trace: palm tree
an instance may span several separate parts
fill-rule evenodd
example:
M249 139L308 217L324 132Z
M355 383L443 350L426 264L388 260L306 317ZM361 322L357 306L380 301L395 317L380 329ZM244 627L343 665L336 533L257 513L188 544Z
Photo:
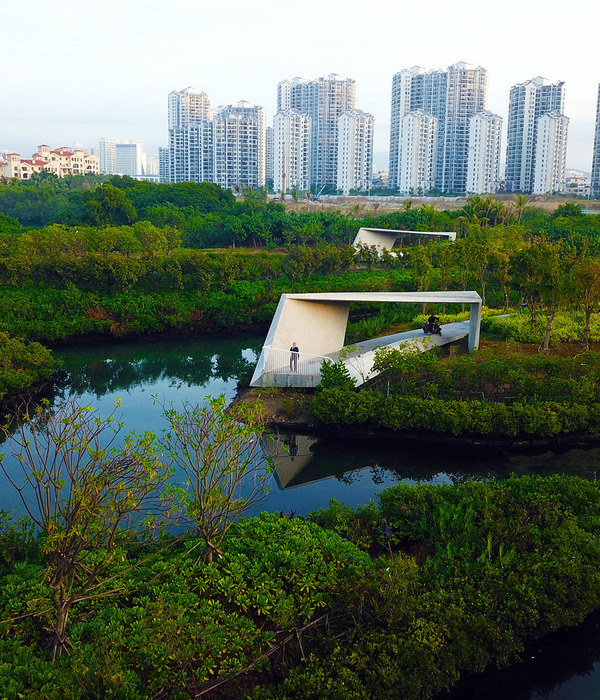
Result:
M516 223L520 224L524 212L531 209L531 205L529 205L529 196L525 194L515 194L515 200L512 206L514 213Z

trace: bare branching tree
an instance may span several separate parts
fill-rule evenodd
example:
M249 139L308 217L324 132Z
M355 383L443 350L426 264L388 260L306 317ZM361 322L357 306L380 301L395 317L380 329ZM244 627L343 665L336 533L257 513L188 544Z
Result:
M211 562L215 554L221 553L219 548L227 532L235 520L259 503L266 494L272 473L272 451L264 449L264 440L267 439L261 406L242 403L226 410L225 398L209 398L204 405L184 404L179 412L171 406L165 412L170 427L162 440L171 465L185 474L185 482L180 491L184 511L187 515L191 528L205 546L199 557Z
M167 470L162 464L158 445L153 434L122 436L122 424L115 419L116 406L107 418L102 419L96 410L72 400L54 409L47 402L38 407L24 406L18 427L3 426L7 447L17 464L11 464L3 457L0 465L5 475L18 492L28 515L37 527L41 553L46 562L45 577L49 592L48 599L40 602L39 608L24 615L51 616L50 641L54 658L69 648L68 629L69 616L75 604L94 598L116 595L123 590L119 580L132 565L127 562L126 544L133 539L138 541L146 519L157 515L160 509L160 490L167 477Z

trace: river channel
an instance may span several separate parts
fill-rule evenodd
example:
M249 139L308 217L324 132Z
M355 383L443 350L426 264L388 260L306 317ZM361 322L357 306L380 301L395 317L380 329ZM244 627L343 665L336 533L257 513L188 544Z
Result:
M273 487L261 505L262 510L306 513L327 506L331 497L350 506L365 504L385 488L401 481L408 483L456 483L471 479L502 479L513 473L576 474L589 479L598 479L600 470L600 448L549 450L514 453L497 449L469 450L462 446L450 447L377 440L373 442L350 439L317 438L305 435L282 435L288 454L277 463ZM161 432L166 426L161 406L172 404L175 408L183 402L197 403L210 396L234 397L238 387L247 385L265 336L246 334L197 340L175 340L148 342L92 343L61 348L53 352L62 364L48 398L54 403L75 396L86 405L96 406L103 415L108 415L117 399L122 399L118 414L129 430ZM600 618L599 614L589 618L585 625L556 637L546 645L529 651L526 660L506 671L486 675L461 686L453 694L443 696L455 700L473 698L526 700L580 698L600 698ZM0 509L20 509L18 496L2 474L0 478Z

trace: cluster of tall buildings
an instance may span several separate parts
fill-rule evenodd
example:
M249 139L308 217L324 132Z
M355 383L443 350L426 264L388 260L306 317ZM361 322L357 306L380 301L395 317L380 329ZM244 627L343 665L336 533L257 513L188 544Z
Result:
M277 111L270 126L263 108L244 101L213 109L207 95L190 87L168 95L168 146L159 150L159 161L146 157L142 141L100 137L96 152L90 156L82 147L54 149L43 145L29 160L9 152L0 153L0 176L25 179L42 170L60 175L96 172L169 182L208 181L230 189L270 187L277 192L301 191L350 193L369 191L373 184L373 153L374 117L358 107L358 86L354 80L334 74L309 81L298 77L277 84ZM486 69L458 62L444 70L429 70L416 66L396 72L392 79L389 161L385 184L390 191L413 197L430 193L459 195L504 192L540 194L570 192L581 183L565 183L566 156L569 119L564 115L565 84L537 77L515 85L510 89L506 149L502 149L503 118L487 109L488 75ZM600 88L599 84L590 195L600 198Z
M252 188L263 187L266 183L266 116L263 108L243 101L213 110L207 95L203 93L196 93L191 87L179 92L174 91L169 94L168 113L169 146L159 150L159 164L161 180L172 182L194 181L198 182L207 181L216 183L225 188L246 186Z
M481 67L473 68L463 63L458 63L443 71L429 71L416 67L398 72L393 77L390 146L389 187L403 194L423 194L433 191L449 194L476 194L497 192L500 187L502 117L487 110L487 71ZM568 118L564 116L564 82L551 84L541 76L512 87L510 92L504 191L542 194L563 191L566 160Z
M488 75L486 69L458 62L444 70L427 71L419 66L403 70L393 75L388 188L403 195L492 193L500 190L523 193L552 193L564 190L568 120L564 113L564 82L551 83L539 77L514 86L510 91L505 180L500 180L502 117L487 110ZM358 89L355 81L333 74L314 80L297 79L281 81L277 87L277 110L272 126L267 126L264 109L244 102L212 110L208 97L189 88L169 95L169 145L160 152L161 181L212 181L224 187L244 186L261 187L269 182L275 191L306 190L347 193L368 190L372 187L374 116L358 108Z
M310 81L299 78L279 83L277 91L277 111L272 126L267 126L264 108L244 102L212 109L207 95L189 88L169 93L168 110L168 147L159 150L161 180L172 182L191 181L212 181L226 188L245 186L254 188L265 186L270 179L276 191L303 190L329 187L343 192L370 187L373 155L373 117L359 110L357 106L357 89L355 81L332 74L326 78Z
M147 175L147 160L143 142L138 140L122 140L111 137L99 137L97 153L99 160L100 173L114 175L118 174L136 178Z

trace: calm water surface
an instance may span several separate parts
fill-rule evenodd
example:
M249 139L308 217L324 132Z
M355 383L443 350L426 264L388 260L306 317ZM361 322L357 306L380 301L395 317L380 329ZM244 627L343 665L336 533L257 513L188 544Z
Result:
M397 442L328 439L299 435L280 436L287 443L289 455L277 464L274 487L260 507L264 510L306 513L327 506L331 497L352 506L367 503L385 488L401 481L409 483L455 483L471 479L502 479L513 473L566 473L596 479L600 470L600 448L549 450L517 454L496 449L470 450L463 447L408 445ZM200 402L208 396L224 395L232 399L239 384L247 385L264 337L246 334L242 336L192 340L174 340L146 343L93 343L56 350L54 354L63 362L50 398L55 403L75 395L107 416L117 398L122 400L119 414L129 430L160 432L166 426L160 405ZM448 698L536 700L541 699L600 698L600 618L600 614L590 617L584 626L556 637L544 647L530 650L524 662L500 673L491 673L463 684ZM11 509L18 506L18 497L3 475L0 479L0 508Z

